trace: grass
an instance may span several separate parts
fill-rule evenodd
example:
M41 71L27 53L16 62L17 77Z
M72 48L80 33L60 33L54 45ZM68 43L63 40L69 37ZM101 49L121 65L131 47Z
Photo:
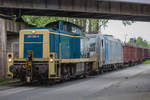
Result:
M0 85L4 85L10 83L11 83L11 79L0 79Z
M143 64L150 64L150 59L149 59L145 61L144 60Z

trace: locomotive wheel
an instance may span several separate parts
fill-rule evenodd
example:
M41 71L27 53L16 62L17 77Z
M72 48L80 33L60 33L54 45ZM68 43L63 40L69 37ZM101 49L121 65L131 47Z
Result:
M25 82L26 81L25 77L21 77L20 80L20 81Z
M83 78L87 78L88 74L87 76L87 73L84 73L83 76Z
M103 68L99 69L99 74L103 74L104 72Z
M62 72L62 79L60 80L65 81L72 79L71 78L70 68L69 67L71 66L67 66L63 65L65 66L61 69L63 69Z
M41 74L39 80L40 84L46 84L48 81L47 76L45 74Z

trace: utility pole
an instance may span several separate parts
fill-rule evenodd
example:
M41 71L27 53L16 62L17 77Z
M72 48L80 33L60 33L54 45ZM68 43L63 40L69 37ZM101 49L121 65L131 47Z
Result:
M126 40L128 35L127 33L123 34L125 35L125 39L124 43L126 44Z

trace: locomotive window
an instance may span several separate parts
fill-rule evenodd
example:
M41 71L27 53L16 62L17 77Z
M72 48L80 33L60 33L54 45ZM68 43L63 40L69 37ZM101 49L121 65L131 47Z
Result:
M72 26L71 29L72 34L73 33L77 33L76 28L77 27Z
M47 24L46 27L52 28L54 30L58 30L59 27L58 22L54 22Z
M66 23L64 25L64 31L73 33L77 33L76 27L72 25L70 25Z
M82 33L81 29L77 28L77 33L81 34Z
M64 23L64 31L66 32L75 33L79 33L80 35L81 31L80 28L77 28L79 27L75 25L70 23Z
M64 31L67 32L71 32L72 28L71 30L71 26L66 23L64 23Z
M90 49L88 49L92 52L95 51L96 47L95 49L96 42L95 44L95 38L91 38L90 41Z
M102 42L101 41L102 44L102 48L103 46L103 39Z
M93 44L90 44L90 51L95 51L95 43L91 43Z

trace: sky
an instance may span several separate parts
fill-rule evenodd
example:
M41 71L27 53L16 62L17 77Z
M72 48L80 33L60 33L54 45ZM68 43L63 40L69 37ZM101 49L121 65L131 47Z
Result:
M122 24L122 21L114 20L110 20L108 24L108 25L109 26L104 29L102 29L102 34L107 34L112 35L117 38L124 42L126 37L126 42L131 38L136 38L140 36L141 37L146 40L150 43L150 22L136 22L131 25L125 26Z

